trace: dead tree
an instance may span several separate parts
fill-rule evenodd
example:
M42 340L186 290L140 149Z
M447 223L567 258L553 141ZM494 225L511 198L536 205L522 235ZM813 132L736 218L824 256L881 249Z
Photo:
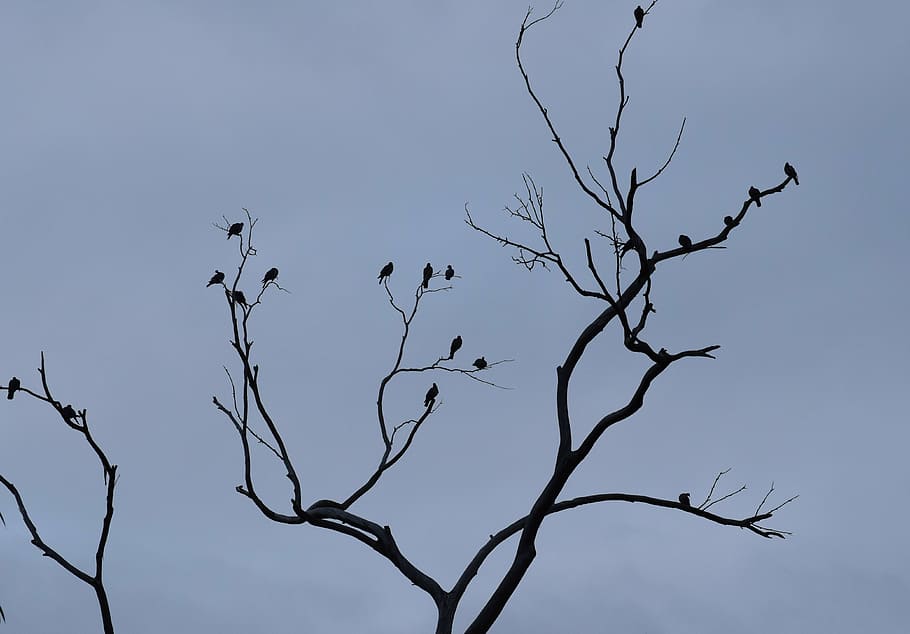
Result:
M43 540L36 525L27 509L24 499L16 485L0 473L0 482L12 495L23 521L31 536L31 543L47 557L54 561L72 575L92 588L100 610L104 634L114 634L114 629L110 606L103 578L104 556L113 518L117 465L111 463L107 456L92 434L88 422L86 409L76 409L70 404L64 405L53 397L47 379L43 351L38 371L41 381L41 392L35 391L21 385L14 376L5 388L11 401L15 395L26 395L50 405L60 417L67 427L79 433L92 450L101 465L106 493L106 505L96 550L94 572L86 572L71 562ZM0 622L4 615L0 609ZM0 514L0 522L4 521Z
M384 397L388 385L401 375L448 373L496 385L486 378L490 369L507 360L463 366L442 353L435 361L410 366L404 362L410 327L422 302L448 286L440 286L429 262L420 277L415 266L413 304L404 308L389 289L389 278L384 285L390 304L402 319L402 334L390 371L378 382L377 419L381 444L379 465L361 486L339 501L322 499L305 504L304 481L281 434L281 429L263 400L249 323L252 312L259 310L268 287L261 288L253 302L236 300L251 257L257 253L252 243L256 220L246 211L246 231L240 235L239 263L231 281L222 283L232 331L231 344L239 362L239 373L226 370L232 391L229 402L213 397L214 406L233 424L242 448L244 482L235 489L270 520L286 524L306 524L348 535L387 559L406 579L429 595L437 610L436 634L451 634L455 614L469 585L491 553L513 535L518 536L514 557L495 589L467 627L469 634L487 632L503 611L536 556L536 537L545 517L587 504L612 501L641 503L688 513L718 524L743 528L767 539L789 534L763 524L794 497L764 511L773 486L751 515L741 518L726 517L708 510L716 504L743 491L745 487L714 499L715 488L726 471L720 471L704 501L695 506L686 493L666 498L630 493L596 493L571 499L558 499L569 479L610 427L635 415L655 380L675 363L688 358L712 358L718 344L673 351L647 341L644 330L655 311L650 295L658 266L720 245L743 224L750 207L762 198L781 192L796 174L743 200L736 215L726 216L717 234L692 238L681 235L678 246L650 249L648 237L637 231L634 214L637 191L651 184L668 167L679 145L685 121L665 162L651 174L640 179L635 168L627 178L618 172L614 158L627 100L623 60L634 35L648 30L639 28L657 0L635 14L615 68L620 92L615 117L609 129L609 147L604 159L605 176L599 179L590 167L582 171L557 131L554 119L532 86L520 54L528 30L555 14L559 3L547 14L532 21L530 9L522 22L516 44L516 60L527 90L578 186L609 219L611 231L598 233L612 245L611 277L603 276L589 239L583 240L587 267L581 271L571 270L548 235L542 191L528 174L524 176L524 192L515 196L519 204L505 208L509 215L530 226L534 239L522 242L478 225L466 208L468 226L516 252L512 260L531 270L538 266L557 269L576 293L603 303L579 335L556 370L556 421L559 439L551 474L525 516L491 534L455 581L446 587L412 562L388 525L381 525L354 511L355 503L370 492L383 475L404 457L421 427L437 410L440 390L434 381L418 411L422 392L414 395L416 414L395 419L385 410ZM632 393L616 408L606 411L587 434L574 439L567 393L576 368L594 340L605 333L616 331L628 352L645 357L649 364ZM252 449L258 443L282 465L290 484L290 502L287 508L275 508L261 497L254 483ZM225 219L224 232L234 226Z

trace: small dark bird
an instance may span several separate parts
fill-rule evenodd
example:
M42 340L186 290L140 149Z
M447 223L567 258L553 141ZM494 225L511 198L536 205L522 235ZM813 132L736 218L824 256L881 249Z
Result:
M423 270L423 276L422 285L424 289L428 288L429 281L433 274L433 269L432 265L428 262Z
M244 226L244 222L238 222L230 225L227 235L227 239L229 239L235 235L241 235Z
M728 215L723 218L724 225L728 227L733 226L734 222L734 219L730 216Z
M687 493L681 493L678 498L681 505L688 508L691 507L690 497L690 493L686 492Z
M452 279L454 277L455 273L453 267L450 265L448 265L444 275L446 280L448 281Z
M70 422L71 420L76 418L77 415L71 404L67 404L66 406L62 408L61 413L62 416L66 422Z
M761 194L760 190L753 186L749 190L749 196L751 200L755 203L757 207L761 207L761 203L760 198Z
M478 358L473 362L473 366L479 370L486 368L488 364L483 356Z
M215 273L210 279L206 286L208 287L212 285L220 284L224 281L225 277L224 273L216 269Z
M232 293L232 299L237 303L243 305L248 305L244 293L240 290L234 290Z
M793 179L796 185L798 186L799 182L796 170L789 162L786 162L784 168L785 175Z
M453 359L455 353L461 348L462 344L462 337L459 335L452 340L450 347L450 355L447 359Z
M641 6L637 6L634 11L634 15L636 22L636 28L642 28L643 20L645 13Z
M8 394L7 398L11 401L14 397L14 393L19 390L21 385L20 381L17 377L13 376L10 380L8 384Z
M393 271L394 266L392 261L390 261L382 268L378 277L380 285L384 279L389 278Z
M427 392L425 397L424 406L427 407L431 407L439 393L438 385L434 382Z
M678 242L682 247L687 249L692 246L692 240L688 236L684 234L680 234L678 238Z
M262 281L263 285L264 286L273 281L277 279L279 272L276 267L272 267L266 272Z

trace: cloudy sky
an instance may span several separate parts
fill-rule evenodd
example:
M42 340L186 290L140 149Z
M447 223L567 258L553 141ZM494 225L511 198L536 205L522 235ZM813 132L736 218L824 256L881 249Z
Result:
M381 452L375 417L377 383L393 362L401 325L375 278L381 265L394 259L392 291L411 298L424 263L453 264L461 276L451 291L430 295L416 318L408 360L431 363L461 333L464 358L515 359L489 371L503 391L449 375L401 380L388 403L396 419L415 417L429 381L439 382L442 401L407 456L354 511L392 527L405 554L448 588L487 535L524 514L553 467L555 367L600 305L576 296L559 275L514 266L507 252L463 224L465 202L479 223L531 241L501 213L528 171L543 188L553 241L572 267L584 268L583 239L608 224L578 191L527 94L514 63L514 42L527 0L436 2L5 2L0 10L1 267L4 273L0 374L36 389L39 353L44 350L54 395L87 410L96 436L120 470L115 520L106 560L107 584L118 632L431 632L435 613L431 601L370 550L336 533L271 524L234 490L242 475L237 436L210 403L229 394L222 366L233 362L223 295L204 285L214 269L236 268L237 245L211 226L248 208L259 219L249 287L272 265L289 293L269 293L253 324L264 393L298 464L308 500L343 497L368 477ZM785 159L797 166L802 181L750 213L726 246L659 267L648 340L670 350L721 343L718 359L681 361L657 381L639 415L611 430L568 485L565 496L621 491L673 498L684 489L703 500L717 471L731 467L726 488L749 487L717 510L734 517L749 516L773 481L773 502L801 495L770 523L795 535L772 541L671 510L612 502L548 518L539 537L539 557L493 631L507 633L600 632L904 632L910 619L906 446L908 216L901 199L908 157L909 7L896 1L877 2L875 13L853 1L660 2L632 43L625 65L630 102L618 152L619 167L647 172L662 164L684 115L687 132L670 170L636 199L639 225L652 248L669 249L682 231L695 238L716 234L722 216L738 210L751 183L766 188L780 183ZM612 65L632 22L632 4L572 0L526 39L525 64L577 162L599 168L617 98ZM90 566L104 502L100 470L89 451L46 405L21 397L0 406L0 472L18 484L45 539L79 565ZM92 593L32 547L9 494L0 494L0 597L10 633L100 632ZM610 332L589 351L573 382L572 407L578 433L626 399L641 370ZM515 551L513 539L482 570L464 601L456 625L469 623ZM290 495L278 470L261 453L258 473L269 500L280 507Z

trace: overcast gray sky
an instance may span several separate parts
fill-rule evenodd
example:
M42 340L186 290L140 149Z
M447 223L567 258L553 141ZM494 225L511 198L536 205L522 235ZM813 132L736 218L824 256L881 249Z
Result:
M436 2L5 2L0 10L0 145L0 266L5 273L0 373L35 389L41 349L56 397L87 409L97 437L121 471L106 577L118 632L432 632L435 611L428 598L360 543L313 528L272 525L233 489L243 475L236 435L210 402L228 394L222 364L232 363L224 298L204 285L213 269L232 270L237 248L210 224L247 207L260 219L252 276L276 265L290 294L272 293L253 319L264 391L302 473L307 500L344 496L368 476L381 451L374 414L377 383L391 365L401 328L375 278L382 263L394 259L393 292L410 298L424 263L454 264L461 277L451 292L431 295L416 321L410 360L433 361L461 333L465 358L516 359L489 372L508 392L447 375L400 383L389 402L398 418L415 417L429 380L439 380L443 406L423 429L410 453L355 510L394 529L404 552L448 588L487 535L525 513L553 467L555 366L600 306L574 295L558 274L524 270L463 223L465 202L480 223L519 236L501 212L527 171L543 186L554 240L572 266L583 266L582 238L607 224L576 189L524 87L514 62L514 40L527 0ZM620 167L647 172L661 164L685 115L687 131L671 169L636 200L640 225L653 248L670 248L681 231L698 238L716 233L722 216L738 210L749 186L779 184L785 159L795 164L802 180L751 213L723 250L708 251L659 267L649 341L671 349L722 343L717 360L679 362L654 385L641 414L611 430L568 486L566 496L620 490L670 498L685 489L701 500L718 470L733 467L726 484L750 488L721 509L732 517L749 515L773 480L776 501L800 494L771 524L796 534L775 542L669 510L613 502L547 519L539 539L539 556L494 631L506 633L597 632L906 632L910 619L906 447L908 216L902 203L907 165L910 7L901 3L787 0L660 2L633 43L625 64L630 102L618 156ZM598 166L615 106L614 57L631 24L633 4L568 0L562 11L527 37L526 68L579 163ZM21 397L0 407L0 471L18 484L46 540L82 566L90 564L103 507L103 482L90 453L46 406ZM100 632L91 591L33 549L8 494L0 495L0 596L10 633ZM626 398L641 368L618 349L616 332L590 351L573 384L572 407L578 429ZM464 602L457 625L470 621L515 550L512 540L485 566ZM261 474L276 505L287 499L286 482L262 455Z

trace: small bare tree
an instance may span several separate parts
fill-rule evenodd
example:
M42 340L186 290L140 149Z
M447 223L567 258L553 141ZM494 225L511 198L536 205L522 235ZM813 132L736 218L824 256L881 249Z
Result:
M12 400L16 394L22 394L46 403L60 416L67 427L79 433L91 449L101 465L106 494L106 504L95 554L94 572L85 572L44 541L26 506L24 499L16 485L0 473L0 482L13 496L22 519L31 536L31 543L40 551L72 575L93 589L100 610L104 634L114 634L113 622L103 576L104 556L113 518L117 465L111 463L104 451L91 433L86 409L75 410L71 404L64 405L53 397L48 382L43 351L38 372L41 382L40 392L22 386L18 377L12 377L6 386L0 388L6 390L8 399ZM5 618L0 608L0 622ZM0 522L6 523L0 514Z
M594 256L589 238L584 240L587 269L577 272L568 266L548 234L542 190L529 175L524 175L524 191L516 195L517 205L505 208L509 216L529 225L533 238L528 241L515 240L477 224L465 206L469 227L516 251L513 260L528 269L556 267L577 294L602 302L602 307L577 337L557 369L555 424L560 434L552 474L525 515L490 535L448 589L409 559L387 525L380 525L353 510L355 503L370 492L383 475L404 457L422 426L437 409L438 387L434 381L414 414L395 417L386 410L385 397L387 386L401 375L450 373L493 385L486 372L507 359L487 363L483 357L470 364L454 359L461 339L453 340L449 355L412 364L405 361L410 330L421 302L448 288L455 271L438 272L428 263L407 307L397 299L388 285L395 266L390 261L378 274L392 308L400 315L402 326L400 342L389 372L379 381L377 400L377 420L381 446L378 465L366 481L341 501L321 499L305 505L302 480L276 421L262 398L258 361L254 361L250 325L251 314L261 308L269 290L279 290L276 268L268 271L255 295L246 296L240 287L255 251L252 234L257 221L246 211L245 221L218 227L239 242L239 263L230 280L218 270L209 283L223 288L232 331L231 344L240 366L235 373L225 368L231 387L230 401L213 397L214 406L232 423L242 447L244 482L235 489L271 521L287 524L305 524L349 535L388 560L407 580L427 593L437 609L436 634L449 634L464 593L489 555L513 535L520 536L512 562L466 630L469 634L487 632L503 611L536 556L536 537L545 517L587 504L611 501L636 502L685 512L718 524L743 528L765 538L783 537L788 533L763 524L794 497L766 510L772 486L751 515L739 519L713 513L714 505L743 491L745 487L714 499L715 490L725 471L719 472L702 503L692 503L688 492L671 499L628 493L596 493L578 498L558 500L568 480L610 427L635 415L655 380L677 361L689 358L712 358L719 346L715 344L675 351L650 343L643 334L655 310L650 295L657 265L720 246L743 223L749 209L798 180L794 168L787 162L783 181L767 189L750 188L738 211L724 217L718 233L694 239L680 234L678 247L651 250L647 238L636 227L634 214L637 191L650 184L670 165L682 137L685 121L667 158L658 170L641 179L634 168L627 178L619 174L614 157L625 109L628 103L622 65L627 49L657 1L644 8L637 7L633 14L635 22L619 52L616 70L619 98L604 160L605 177L599 178L589 166L582 171L557 131L554 120L533 88L520 53L528 30L552 16L560 7L558 3L545 15L532 21L530 9L521 23L516 44L516 60L529 95L539 111L577 185L610 220L610 232L596 232L612 244L611 276L604 276ZM569 384L590 344L613 324L627 351L645 358L649 364L631 395L617 407L604 412L588 433L575 440L568 402ZM278 509L267 503L257 490L253 475L253 446L260 445L281 464L290 483L290 508Z

